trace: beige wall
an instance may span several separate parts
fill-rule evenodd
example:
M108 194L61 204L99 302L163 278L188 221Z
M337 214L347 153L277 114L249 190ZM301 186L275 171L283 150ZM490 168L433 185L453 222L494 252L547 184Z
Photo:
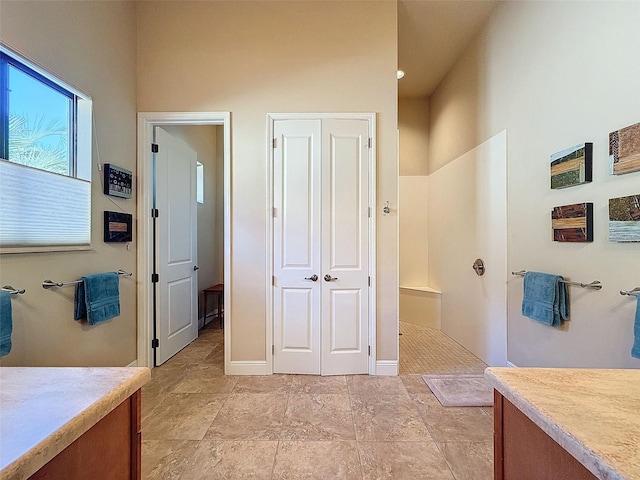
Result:
M558 273L582 282L600 279L605 287L600 292L571 287L571 319L562 330L545 327L521 315L522 278L508 276L508 360L521 366L640 367L640 361L630 356L633 334L634 301L618 294L618 290L640 285L640 245L608 242L608 198L640 193L640 172L613 178L608 173L608 132L640 121L640 68L636 48L640 41L640 4L635 2L507 2L499 7L484 30L459 61L431 98L429 151L430 171L434 171L503 129L508 131L508 271L523 269ZM553 191L549 187L549 154L586 141L594 142L594 168L592 184ZM594 202L595 242L580 244L563 244L551 241L550 211L555 206L586 201Z
M197 204L197 239L198 267L198 287L200 292L205 288L224 282L223 217L223 160L222 149L217 146L219 131L223 131L223 126L207 125L167 125L162 127L170 134L182 140L191 148L196 151L198 161L204 165L204 204ZM199 294L199 317L204 317L202 293ZM214 302L209 302L210 307ZM211 307L207 310L212 311Z
M399 170L399 176L424 176L428 174L429 114L429 98L425 97L399 98L398 105L399 153L400 151Z
M27 289L27 293L13 300L14 328L12 353L2 359L2 365L47 366L124 366L136 359L136 246L135 237L129 248L124 244L105 244L102 240L104 210L124 211L135 215L135 199L115 200L116 206L102 193L98 164L111 162L136 172L136 82L136 41L135 4L131 2L50 2L32 1L4 2L0 4L0 29L2 41L48 70L92 96L95 124L93 148L92 205L92 251L79 252L1 255L0 260L0 283ZM134 273L134 277L120 279L121 315L106 323L91 327L73 320L74 287L46 290L41 287L42 280L67 281L74 280L85 274L116 270L120 268Z
M397 360L397 165L396 142L397 116L397 23L395 2L345 2L341 1L277 2L248 1L244 2L137 2L138 20L138 111L230 111L232 116L231 217L231 281L230 290L233 330L230 348L232 361L265 361L266 271L266 206L266 113L271 112L378 112L378 199L377 272L378 360ZM393 214L382 216L382 205L388 199L391 203Z

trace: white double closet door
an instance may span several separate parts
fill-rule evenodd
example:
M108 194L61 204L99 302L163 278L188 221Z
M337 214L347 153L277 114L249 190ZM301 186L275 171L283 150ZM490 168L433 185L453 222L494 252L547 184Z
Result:
M369 194L370 120L324 118L309 120L274 120L273 191L274 210L273 225L273 307L274 329L273 373L315 374L330 375L368 373L369 321L369 251L370 247Z

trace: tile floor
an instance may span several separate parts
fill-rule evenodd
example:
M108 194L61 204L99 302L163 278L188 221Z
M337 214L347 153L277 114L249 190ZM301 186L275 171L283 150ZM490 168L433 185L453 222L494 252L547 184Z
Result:
M443 408L417 374L405 374L398 377L351 376L326 377L285 375L258 377L230 377L223 374L223 330L205 329L197 340L164 365L153 370L151 382L143 388L143 438L142 467L144 479L356 479L360 480L379 479L489 480L493 477L492 456L492 408Z

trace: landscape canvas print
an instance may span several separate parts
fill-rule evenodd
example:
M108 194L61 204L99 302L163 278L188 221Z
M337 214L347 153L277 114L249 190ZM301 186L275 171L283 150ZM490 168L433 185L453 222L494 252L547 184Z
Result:
M623 197L615 198L609 200L609 240L619 242L640 242L640 194Z
M593 203L580 203L556 207L552 211L552 218L553 240L560 242L589 242L593 241Z
M611 163L611 173L617 175L640 171L640 123L609 133L609 155Z
M585 183L592 181L592 167L593 143L584 143L566 149L551 155L550 159L551 169L551 189L557 189L564 188Z

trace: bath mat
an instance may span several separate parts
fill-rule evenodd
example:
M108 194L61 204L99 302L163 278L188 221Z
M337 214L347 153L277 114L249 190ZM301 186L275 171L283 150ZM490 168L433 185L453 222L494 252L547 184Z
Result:
M469 406L493 406L493 389L489 383L485 380L483 375L475 375L467 374L465 375L423 375L422 378L443 406L447 407L454 406L460 407Z

